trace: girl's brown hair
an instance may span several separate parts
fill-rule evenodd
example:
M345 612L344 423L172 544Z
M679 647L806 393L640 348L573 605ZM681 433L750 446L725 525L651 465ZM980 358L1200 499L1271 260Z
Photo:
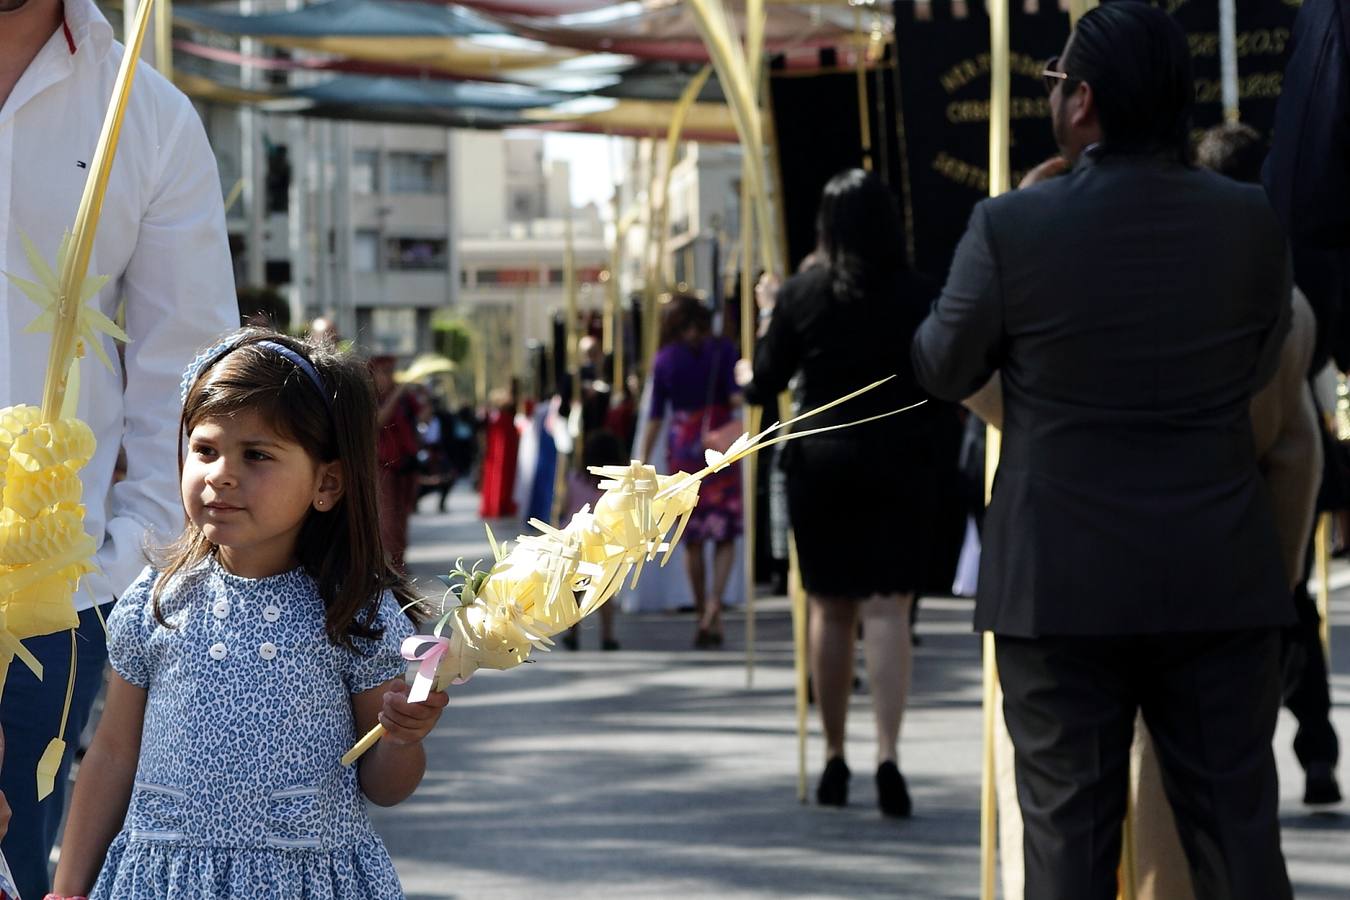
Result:
M302 568L315 580L325 607L326 631L332 644L353 647L353 638L374 639L381 633L375 626L380 596L388 589L411 614L419 599L406 580L390 566L381 543L377 505L376 412L374 388L364 363L354 355L314 341L295 339L264 328L245 328L203 361L187 392L180 423L180 439L184 442L195 426L207 418L221 419L246 410L260 416L280 437L298 443L316 463L339 462L343 475L343 495L329 512L309 511L300 531L296 552ZM155 618L166 625L160 603L164 587L176 577L188 574L217 549L189 519L181 538L158 555L160 574L152 594ZM281 345L309 362L322 384L317 384L300 366L266 343ZM180 444L180 476L184 463Z

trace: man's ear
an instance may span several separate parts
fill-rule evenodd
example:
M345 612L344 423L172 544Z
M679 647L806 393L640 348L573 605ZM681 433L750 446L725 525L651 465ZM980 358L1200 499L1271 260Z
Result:
M1073 126L1081 128L1095 126L1098 122L1098 117L1094 94L1091 85L1085 81L1081 81L1070 100L1071 106L1070 121Z
M318 471L317 484L313 501L314 508L320 511L325 511L333 509L341 499L345 491L344 473L339 460L321 464Z

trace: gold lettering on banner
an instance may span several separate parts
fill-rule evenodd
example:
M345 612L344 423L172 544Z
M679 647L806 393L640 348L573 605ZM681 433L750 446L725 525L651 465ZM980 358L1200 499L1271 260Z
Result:
M940 175L960 185L971 188L982 193L987 193L989 184L989 174L987 169L964 162L953 157L944 151L939 153L932 162L932 168Z
M939 82L947 94L952 94L981 77L988 76L990 69L990 54L983 53L956 63L939 77ZM1012 53L1010 61L1010 69L1013 74L1039 79L1044 68L1044 60L1039 60L1026 54Z
M987 122L989 118L990 100L970 100L950 102L946 108L946 120L953 124L961 124ZM1048 119L1050 115L1049 100L1045 97L1030 98L1024 97L1012 97L1010 104L1010 118L1014 120L1035 119Z
M1242 76L1238 81L1239 99L1277 99L1281 93L1283 73L1278 70ZM1221 103L1223 97L1221 80L1213 79L1196 79L1196 103Z
M967 163L952 156L945 151L940 151L932 161L931 168L941 176L955 183L987 195L989 184L988 168ZM1026 175L1026 170L1014 170L1011 176L1014 184L1018 183Z
M1236 49L1239 57L1260 56L1280 56L1284 53L1291 36L1290 29L1282 27L1264 29L1254 29L1239 33L1236 37ZM1193 57L1216 57L1219 52L1219 35L1210 31L1188 35L1188 40Z

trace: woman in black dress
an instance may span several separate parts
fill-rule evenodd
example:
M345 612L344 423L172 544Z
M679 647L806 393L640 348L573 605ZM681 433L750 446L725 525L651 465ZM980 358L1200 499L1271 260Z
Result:
M827 764L816 792L819 804L845 805L850 771L844 761L846 719L860 616L876 723L878 804L886 815L908 816L911 800L898 766L897 743L911 672L910 612L927 553L925 514L932 504L934 462L929 415L921 408L871 423L786 444L782 464L787 476L789 514L810 609L810 664L825 736ZM934 286L904 269L899 218L894 199L875 175L852 169L835 176L824 188L817 224L818 242L811 266L781 285L772 301L761 297L761 326L746 400L773 406L777 395L797 375L796 399L801 410L811 409L888 376L898 376L886 385L804 423L809 428L867 418L925 399L912 374L909 343L937 291Z

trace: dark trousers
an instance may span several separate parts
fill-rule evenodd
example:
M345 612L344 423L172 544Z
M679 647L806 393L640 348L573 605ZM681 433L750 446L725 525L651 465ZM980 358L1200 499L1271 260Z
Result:
M1284 630L1285 686L1284 704L1296 718L1298 724L1292 748L1305 771L1311 763L1324 762L1334 767L1338 760L1338 739L1330 720L1331 706L1326 660L1319 631L1320 619L1314 600L1309 596L1306 579L1294 592L1294 602L1299 620L1297 624Z
M57 735L70 671L71 643L69 631L26 640L24 644L44 666L44 679L40 681L19 661L11 665L0 706L6 748L0 772L0 785L13 811L10 827L0 846L9 865L22 898L42 898L49 889L49 855L55 843L62 818L69 768L95 699L104 681L104 667L107 657L105 633L93 609L80 613L80 624L76 634L77 671L69 718L64 736L66 747L52 793L39 803L36 794L36 766L48 743ZM102 606L105 616L113 605Z
M1129 755L1136 712L1141 711L1155 743L1165 790L1173 811L1199 900L1288 900L1292 895L1280 846L1277 778L1271 743L1280 701L1279 636L1275 629L1199 634L1118 637L998 638L996 656L1005 698L1004 713L1015 750L1016 781L1023 818L1027 900L1115 900L1128 787Z

